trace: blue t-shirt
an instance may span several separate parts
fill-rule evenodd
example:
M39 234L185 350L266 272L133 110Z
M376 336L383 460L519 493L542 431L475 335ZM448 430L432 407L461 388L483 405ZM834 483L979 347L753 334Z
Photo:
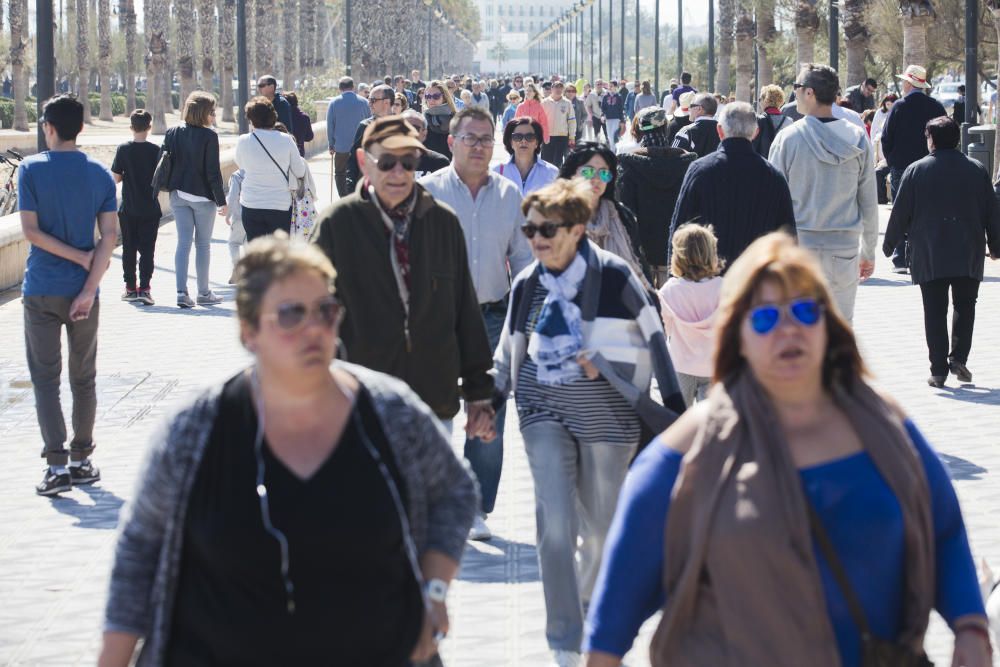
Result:
M48 151L27 158L20 164L18 176L18 196L19 210L36 212L40 230L75 248L86 251L94 249L96 217L101 212L117 212L115 181L108 169L80 151ZM28 255L22 292L26 296L53 296L76 297L84 286L89 273L82 266L32 245Z

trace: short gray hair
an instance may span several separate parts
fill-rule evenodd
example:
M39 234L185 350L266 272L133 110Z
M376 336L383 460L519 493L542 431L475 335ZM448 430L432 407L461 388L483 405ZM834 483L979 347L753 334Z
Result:
M752 107L747 102L733 102L724 106L720 112L717 120L726 138L741 138L752 140L757 129L757 117Z

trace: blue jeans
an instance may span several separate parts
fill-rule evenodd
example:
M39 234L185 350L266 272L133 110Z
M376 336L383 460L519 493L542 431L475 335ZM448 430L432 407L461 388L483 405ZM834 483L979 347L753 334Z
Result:
M464 448L464 455L478 479L481 492L481 510L484 515L493 511L501 475L503 456L503 434L506 409L505 403L496 413L496 439L485 442L479 438L467 438ZM490 343L491 349L495 350L498 344L506 316L506 300L493 304L484 304L480 306Z
M205 294L209 292L209 275L212 235L216 217L216 204L212 202L191 202L180 197L175 191L170 191L170 203L175 219L178 239L175 253L176 289L178 293L187 293L188 271L192 239L196 249L196 271L198 294Z

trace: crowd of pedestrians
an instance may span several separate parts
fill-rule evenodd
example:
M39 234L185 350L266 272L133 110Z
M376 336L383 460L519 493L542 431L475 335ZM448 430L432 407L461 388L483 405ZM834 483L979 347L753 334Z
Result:
M119 147L110 174L75 148L83 107L67 95L48 101L42 120L49 151L24 161L19 180L22 222L31 248L23 289L27 351L47 467L37 493L52 496L101 478L93 463L98 295L121 221L125 300L149 303L160 191L167 191L177 226L177 306L218 305L208 282L210 244L217 213L227 221L240 344L253 356L250 367L187 403L154 439L117 541L100 665L127 665L141 638L141 664L327 664L334 645L338 664L438 665L437 646L449 629L447 594L467 539L488 540L502 478L507 400L513 399L532 477L546 639L557 666L618 666L645 619L663 610L650 653L653 664L862 665L875 652L894 664L921 665L929 612L936 608L955 631L956 665L987 667L991 642L961 513L947 471L905 411L871 386L852 329L858 285L874 272L879 200L895 201L882 249L921 289L933 387L953 375L967 383L976 300L986 257L1000 258L1000 209L989 173L957 150L959 128L927 94L924 68L910 64L901 75L903 98L877 100L873 78L842 91L836 70L809 63L796 75L790 103L778 85L761 88L758 108L703 90L685 72L659 100L649 81L444 77L423 83L419 70L363 85L345 76L325 118L336 197L304 230L295 223L316 193L304 154L313 132L295 97L266 75L243 112L253 129L235 144L236 173L223 183L213 95L194 92L160 147L148 142L149 113L131 115L133 140ZM74 432L69 444L58 398L61 327L68 328ZM447 442L462 409L466 436L460 458ZM187 295L191 242L196 252L197 298ZM949 290L955 310L950 337L947 325Z

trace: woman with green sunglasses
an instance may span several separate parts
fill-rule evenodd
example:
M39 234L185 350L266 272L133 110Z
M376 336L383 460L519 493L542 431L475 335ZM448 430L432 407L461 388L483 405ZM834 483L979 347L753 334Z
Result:
M560 169L559 177L565 179L582 178L591 185L591 218L587 226L587 236L599 247L617 255L629 263L647 290L652 291L649 269L639 238L638 225L634 215L615 198L616 190L617 158L607 146L597 142L584 142L576 147L566 158Z

